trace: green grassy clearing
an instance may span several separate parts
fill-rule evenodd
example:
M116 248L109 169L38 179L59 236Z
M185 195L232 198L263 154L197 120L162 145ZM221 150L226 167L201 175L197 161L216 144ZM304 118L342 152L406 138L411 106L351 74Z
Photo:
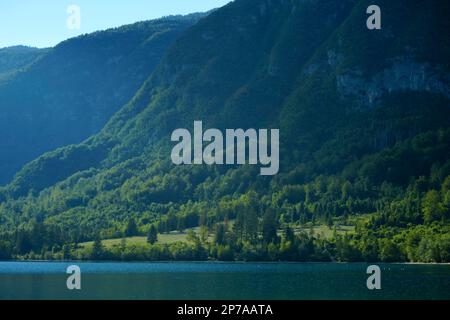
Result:
M158 234L158 244L169 244L177 242L186 242L187 240L188 231L192 230L198 234L199 234L199 227L194 227L196 228L187 229L183 232L173 231L169 233ZM125 237L127 245L147 245L147 236L135 236L133 237ZM108 239L102 240L102 243L105 248L110 248L120 246L122 238L118 238L114 239ZM87 248L92 247L94 241L89 241L91 242L87 242L79 244L80 247ZM214 236L210 235L208 241L212 240Z
M158 244L169 244L177 242L187 242L188 231L191 230L199 234L199 227L194 227L196 228L187 229L183 232L173 231L169 233L158 234ZM314 225L313 228L314 234L324 238L331 238L333 235L333 231L334 227L330 228L325 225ZM144 236L136 236L132 237L125 237L127 245L147 245L147 238ZM336 225L337 234L342 235L348 233L350 234L355 232L355 227L352 225ZM122 238L117 238L113 239L106 239L101 241L104 247L109 249L115 247L120 246ZM293 228L295 233L304 232L310 233L311 226L308 223L306 226L296 227ZM82 248L89 248L93 246L93 241L78 244ZM207 241L212 241L214 236L210 234ZM284 230L279 230L279 235L283 234Z

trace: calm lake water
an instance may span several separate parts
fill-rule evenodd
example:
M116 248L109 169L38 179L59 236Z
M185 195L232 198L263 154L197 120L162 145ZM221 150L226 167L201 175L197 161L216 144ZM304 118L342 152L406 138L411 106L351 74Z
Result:
M366 286L368 264L308 263L97 263L75 262L0 262L0 299L263 299L450 299L450 265L427 265L379 264L382 273L381 282L382 290L368 290ZM81 268L81 290L68 290L66 286L67 275L66 268L74 263Z

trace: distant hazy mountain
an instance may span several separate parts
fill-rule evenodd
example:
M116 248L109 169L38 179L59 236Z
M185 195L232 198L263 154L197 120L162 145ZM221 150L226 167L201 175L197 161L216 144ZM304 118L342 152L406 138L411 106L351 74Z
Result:
M29 48L23 46L0 49L0 184L7 182L22 165L44 152L62 146L79 142L99 131L110 117L131 98L159 61L166 48L173 42L180 33L197 21L201 14L186 16L175 16L147 22L143 22L82 36L65 41L53 48L44 50Z
M0 48L0 79L13 74L23 68L29 65L48 51L48 49L41 49L23 46L11 46L13 47Z

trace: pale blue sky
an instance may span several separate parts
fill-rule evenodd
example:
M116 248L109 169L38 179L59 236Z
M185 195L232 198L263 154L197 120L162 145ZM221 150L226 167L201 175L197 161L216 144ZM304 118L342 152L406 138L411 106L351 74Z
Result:
M227 4L231 0L73 0L69 1L63 0L0 0L0 48L15 45L25 45L37 47L50 47L66 39L83 34L144 20L158 18L163 16L206 11ZM69 30L66 23L69 16L66 11L69 5L78 5L81 10L81 30Z

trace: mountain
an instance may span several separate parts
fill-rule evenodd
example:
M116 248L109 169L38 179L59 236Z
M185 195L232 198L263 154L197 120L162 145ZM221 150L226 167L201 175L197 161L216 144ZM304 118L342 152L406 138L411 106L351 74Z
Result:
M42 50L23 47L13 47L0 50L0 134L2 138L0 142L0 183L8 183L22 165L45 152L50 151L58 147L80 142L100 130L109 118L130 99L158 63L165 50L179 34L198 20L203 14L195 14L188 16L176 16L139 23L86 35L64 41L53 48ZM8 71L13 73L3 79L1 75Z
M23 46L11 46L13 47L0 48L0 79L10 75L27 66L46 53L48 49L41 49Z
M33 231L36 224L58 231L56 240L45 242L45 246L123 236L131 228L142 235L155 225L163 232L200 225L216 231L230 219L235 220L233 229L226 232L228 238L217 242L207 257L234 259L377 261L448 261L450 205L450 65L449 22L445 14L450 5L441 1L377 1L383 13L382 30L368 30L366 25L368 1L340 0L236 0L190 27L168 48L159 64L130 101L113 116L99 133L79 144L58 149L29 162L1 192L0 222L4 230L17 227ZM194 120L202 120L204 128L280 128L280 173L272 177L260 176L256 166L174 166L170 160L170 134L177 128L192 128ZM357 229L353 235L335 236L330 240L286 231L280 245L276 230L322 223L332 223L352 220ZM15 249L21 253L42 249L42 241Z

